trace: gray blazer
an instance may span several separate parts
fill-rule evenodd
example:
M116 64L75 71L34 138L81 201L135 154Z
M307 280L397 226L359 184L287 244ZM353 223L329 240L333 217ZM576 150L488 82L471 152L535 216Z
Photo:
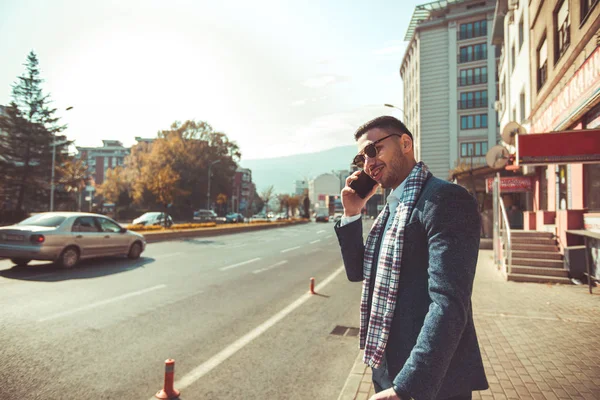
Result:
M479 249L480 229L480 218L475 199L462 187L431 176L425 184L405 228L404 245L397 301L386 351L388 370L396 390L417 399L442 399L477 390L484 390L488 387L472 316L471 296ZM337 234L348 279L357 282L363 280L363 266L364 248L362 222L358 220L342 227L337 222L335 229Z

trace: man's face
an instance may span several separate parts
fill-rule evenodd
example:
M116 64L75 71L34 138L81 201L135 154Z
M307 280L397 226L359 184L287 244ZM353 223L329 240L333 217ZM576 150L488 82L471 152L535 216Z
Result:
M365 155L365 160L364 171L376 181L384 188L397 188L407 176L410 170L407 171L409 163L404 150L404 141L409 140L408 136L394 135L376 144L377 154L375 157L371 158ZM358 152L362 153L365 147L370 144L391 134L379 128L375 128L368 131L357 140Z

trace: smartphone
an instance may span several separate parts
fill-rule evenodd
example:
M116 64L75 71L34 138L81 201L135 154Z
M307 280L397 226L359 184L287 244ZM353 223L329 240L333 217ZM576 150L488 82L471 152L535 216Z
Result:
M359 196L364 199L371 191L373 187L378 183L370 177L365 171L361 171L357 179L351 182L349 186L356 191Z

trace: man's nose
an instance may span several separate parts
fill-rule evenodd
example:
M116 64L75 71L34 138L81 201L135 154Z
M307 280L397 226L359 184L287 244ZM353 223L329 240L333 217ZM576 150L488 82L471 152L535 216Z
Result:
M365 154L364 156L365 160L364 165L365 166L364 169L368 172L370 172L370 169L375 165L377 157L369 157Z

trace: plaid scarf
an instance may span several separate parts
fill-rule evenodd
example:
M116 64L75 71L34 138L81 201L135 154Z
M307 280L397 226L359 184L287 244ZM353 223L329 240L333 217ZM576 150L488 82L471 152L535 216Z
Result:
M404 229L425 182L431 174L425 164L419 162L412 170L406 180L396 212L390 227L383 238L378 261L370 315L368 307L372 265L376 247L377 239L383 232L387 220L390 214L389 205L384 208L374 223L366 241L363 267L364 277L361 303L360 348L365 350L363 359L364 363L376 368L380 366L385 350L396 305L404 240Z

